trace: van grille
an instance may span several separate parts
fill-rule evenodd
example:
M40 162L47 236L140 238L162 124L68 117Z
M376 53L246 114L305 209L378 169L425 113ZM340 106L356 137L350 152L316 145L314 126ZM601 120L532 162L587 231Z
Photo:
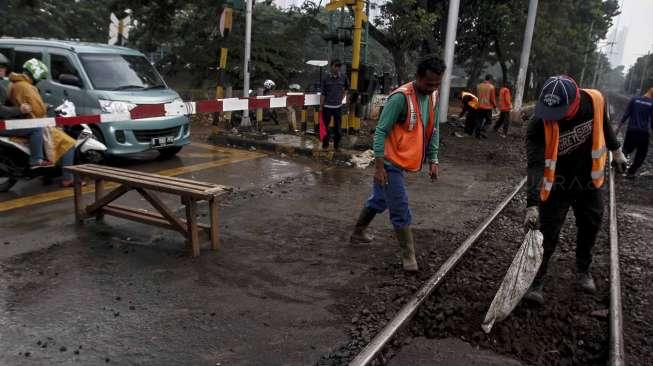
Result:
M152 138L171 136L178 137L181 126L177 126L170 128L165 129L149 130L133 130L135 137L139 142L150 142Z

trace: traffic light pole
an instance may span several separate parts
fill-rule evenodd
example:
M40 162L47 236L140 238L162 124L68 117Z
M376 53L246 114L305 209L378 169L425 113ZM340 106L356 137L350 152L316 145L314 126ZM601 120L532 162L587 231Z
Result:
M243 88L243 97L249 97L250 81L250 74L249 70L251 53L251 39L252 17L252 6L253 0L247 0L246 5L246 17L245 40L245 49L243 71L243 77L244 81ZM241 121L241 126L246 127L251 126L251 123L249 119L249 111L243 111L243 115Z

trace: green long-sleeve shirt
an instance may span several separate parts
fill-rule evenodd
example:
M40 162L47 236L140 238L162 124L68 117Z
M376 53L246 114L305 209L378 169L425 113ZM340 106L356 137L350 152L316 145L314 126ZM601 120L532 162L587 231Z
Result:
M397 121L405 122L407 110L407 105L405 96L401 93L396 93L388 98L385 104L375 130L373 148L375 157L384 157L384 147L386 138ZM434 162L438 162L439 140L439 123L436 110L435 130L432 136L426 153L427 161ZM417 97L422 118L425 128L428 126L429 117L430 113L429 108L429 95L422 95L417 92Z

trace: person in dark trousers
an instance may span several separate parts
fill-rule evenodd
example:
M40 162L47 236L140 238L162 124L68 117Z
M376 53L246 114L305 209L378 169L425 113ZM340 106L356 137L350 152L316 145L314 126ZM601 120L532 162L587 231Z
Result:
M572 78L567 76L556 76L548 79L542 88L535 111L535 116L529 123L527 130L527 162L528 184L527 207L524 225L526 230L539 228L544 238L544 248L543 261L534 281L524 298L543 304L543 284L550 259L557 245L561 229L570 207L573 209L577 227L576 248L576 262L577 284L585 292L594 292L596 287L590 272L593 246L602 223L603 205L600 188L603 184L608 151L613 151L613 161L617 170L625 170L626 160L608 118L604 98L598 90L580 89Z
M324 77L321 82L321 93L320 110L325 124L327 128L327 134L323 141L322 146L324 150L328 149L330 142L331 135L329 128L331 117L333 117L334 126L333 131L334 149L338 151L341 138L341 118L343 103L343 98L347 97L347 92L349 88L349 83L345 75L340 72L342 64L340 60L335 59L331 61L331 66L329 74Z
M428 162L430 179L434 181L438 178L438 164L439 130L436 115L437 93L445 67L444 62L435 56L421 61L417 68L416 80L399 87L388 98L375 130L373 146L375 159L375 169L373 189L360 214L350 239L352 243L369 243L374 239L365 231L374 217L388 209L390 214L390 220L395 230L400 246L403 269L410 272L417 271L418 267L415 255L415 247L411 227L412 216L409 207L405 184L404 171L417 172L421 170L424 162Z
M476 127L479 106L478 102L478 98L474 95L465 91L461 91L462 107L463 105L460 115L459 113L459 118L462 118L466 113L466 118L464 127L464 131L465 135L472 136Z
M485 80L477 86L477 93L479 104L479 108L477 114L477 122L475 130L475 134L476 138L487 138L485 131L487 126L491 125L492 121L492 112L496 107L496 97L495 88L492 82L493 80L493 76L489 74L485 76Z
M653 129L653 86L648 89L647 93L642 96L631 99L625 112L621 120L618 130L620 133L627 119L629 121L623 147L623 151L627 156L636 151L634 159L627 171L627 178L633 179L646 158L648 151L650 135L648 130Z
M497 121L494 126L494 131L497 133L502 126L502 135L500 132L500 137L507 137L510 121L510 113L512 109L512 98L510 90L510 85L505 81L504 81L499 91L499 99L498 106L500 113L499 119Z

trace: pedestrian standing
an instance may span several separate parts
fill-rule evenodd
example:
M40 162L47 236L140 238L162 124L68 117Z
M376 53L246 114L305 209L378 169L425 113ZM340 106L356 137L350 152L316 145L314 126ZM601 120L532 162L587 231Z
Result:
M653 86L648 89L647 93L642 96L631 99L619 125L619 133L628 119L629 121L623 147L623 152L627 156L636 151L634 159L627 171L626 177L630 179L634 179L638 169L641 167L647 155L648 151L650 135L648 130L653 129Z
M590 271L593 246L602 223L603 203L600 189L604 182L605 166L609 150L613 152L613 160L618 171L625 169L626 161L608 118L604 97L598 90L580 89L574 80L567 76L555 76L547 79L538 98L534 118L529 123L527 130L527 150L528 184L527 206L524 227L530 229L539 228L543 235L543 261L534 281L525 298L543 304L543 285L549 262L558 242L561 229L570 206L573 210L577 229L576 244L576 271L578 288L593 293L597 289Z
M389 210L390 218L400 244L402 264L405 271L417 271L418 267L415 255L415 245L410 225L412 217L409 207L405 184L404 172L419 172L426 160L429 165L429 176L434 182L438 177L439 126L436 117L437 93L445 67L441 59L434 57L421 61L417 66L416 80L403 85L391 93L385 105L375 130L374 140L375 170L372 193L360 214L351 237L351 243L367 243L374 239L365 231L376 214Z
M475 130L475 134L476 138L487 138L485 131L486 126L492 125L492 112L496 107L496 97L495 88L492 82L493 80L493 76L489 74L485 76L485 80L477 86L477 94L479 101L479 106L477 122Z
M512 109L512 98L510 90L510 85L505 81L504 81L499 91L499 101L498 105L500 113L499 119L497 121L494 127L494 131L498 132L499 128L503 127L500 136L504 138L507 137L510 121L510 113Z
M341 138L341 118L343 103L343 99L346 99L349 87L349 83L345 75L340 72L342 62L335 58L331 63L330 71L321 81L320 111L326 127L327 133L323 141L322 146L323 150L328 149L330 142L331 134L329 130L330 121L333 116L334 127L333 130L334 150L338 151Z

